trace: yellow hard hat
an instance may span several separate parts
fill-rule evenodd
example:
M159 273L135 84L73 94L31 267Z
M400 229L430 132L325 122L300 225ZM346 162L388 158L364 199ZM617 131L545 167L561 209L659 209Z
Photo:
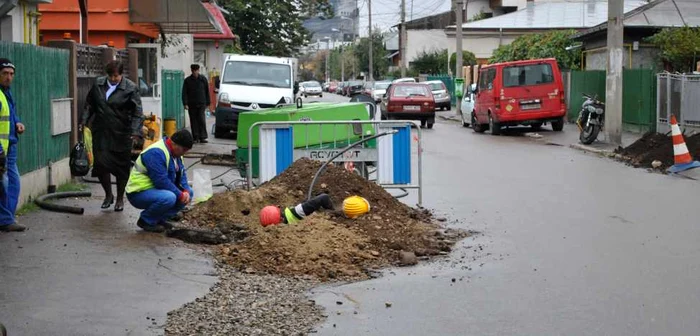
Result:
M358 217L369 212L370 208L369 202L365 198L358 196L353 196L346 198L343 202L343 211L345 215L349 218L353 219Z

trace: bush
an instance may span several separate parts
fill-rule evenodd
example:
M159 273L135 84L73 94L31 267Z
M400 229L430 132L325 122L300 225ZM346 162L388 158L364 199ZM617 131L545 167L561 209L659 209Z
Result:
M567 30L563 31L556 31L540 34L528 34L519 37L510 44L501 46L494 51L493 56L489 59L489 63L497 63L522 60L548 58L556 58L561 69L579 69L581 66L581 52L579 49L571 50L566 50L572 43L571 36L577 32L573 30Z

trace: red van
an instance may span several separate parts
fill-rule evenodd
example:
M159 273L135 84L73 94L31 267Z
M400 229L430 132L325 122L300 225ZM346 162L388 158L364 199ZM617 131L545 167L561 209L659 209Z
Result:
M562 131L566 112L566 104L562 78L560 70L554 58L491 64L480 69L476 93L476 102L474 111L471 118L473 131L481 133L490 128L492 135L498 135L503 127L521 125L529 125L537 131L544 123L550 122L554 131Z

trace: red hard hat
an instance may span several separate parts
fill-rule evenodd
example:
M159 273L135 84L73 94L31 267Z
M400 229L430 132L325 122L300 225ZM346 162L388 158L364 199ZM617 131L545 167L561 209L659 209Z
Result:
M275 206L265 206L260 212L260 221L262 226L265 227L271 225L275 225L281 223L281 212L279 208Z

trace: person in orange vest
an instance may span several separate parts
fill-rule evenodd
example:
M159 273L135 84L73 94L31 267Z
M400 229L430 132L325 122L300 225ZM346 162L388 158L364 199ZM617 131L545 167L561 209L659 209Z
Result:
M17 232L24 231L26 227L16 222L15 214L19 199L20 191L20 177L17 164L17 145L20 135L25 132L25 127L21 122L16 110L16 103L10 90L11 85L15 75L15 65L8 59L0 57L0 156L0 231L9 232Z

